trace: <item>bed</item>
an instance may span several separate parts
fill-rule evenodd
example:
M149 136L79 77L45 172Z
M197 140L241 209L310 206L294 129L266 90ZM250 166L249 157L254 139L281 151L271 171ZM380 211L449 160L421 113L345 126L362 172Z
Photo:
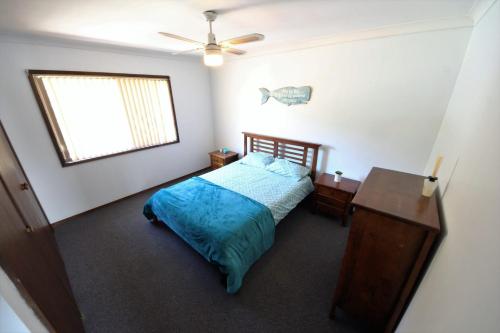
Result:
M265 168L248 165L238 161L198 177L194 177L156 192L144 205L144 215L152 222L165 224L226 276L226 291L231 294L236 293L241 287L244 276L250 268L273 244L276 225L295 207L314 190L312 181L315 176L319 144L304 142L244 132L244 157L249 152L267 153L275 157L311 168L310 175L298 180L269 171Z

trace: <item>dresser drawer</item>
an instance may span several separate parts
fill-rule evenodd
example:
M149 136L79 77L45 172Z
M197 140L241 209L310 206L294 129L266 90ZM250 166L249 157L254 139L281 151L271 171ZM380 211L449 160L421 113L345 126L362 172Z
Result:
M224 164L224 160L222 158L215 156L211 156L211 164L215 166L216 165L223 166Z
M316 201L323 203L323 204L333 206L343 210L348 203L348 201L340 200L336 198L328 196L320 195L322 194L317 193L315 197Z
M212 169L217 169L223 167L224 165L220 163L212 163L211 165Z
M337 206L321 201L317 200L316 203L316 208L322 212L329 214L331 214L337 216L343 216L345 211L343 207Z
M333 198L339 201L343 202L347 202L350 198L351 194L333 188L317 185L316 190L319 195L328 197Z

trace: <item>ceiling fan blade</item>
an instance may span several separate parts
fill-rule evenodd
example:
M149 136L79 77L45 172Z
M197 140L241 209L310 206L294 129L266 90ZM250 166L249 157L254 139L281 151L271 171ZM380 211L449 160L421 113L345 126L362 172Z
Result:
M254 33L252 34L246 35L233 38L223 41L219 44L224 45L235 45L253 42L260 41L264 39L264 35L258 33Z
M192 43L203 45L204 45L204 43L197 41L184 37L177 35L169 33L161 32L158 33L160 34L167 37L183 41L187 42Z
M246 53L246 51L241 50L233 48L227 47L222 47L222 51L226 53L230 53L236 55L242 55Z
M171 53L173 55L178 55L190 53L202 50L204 49L203 47L199 47L199 48L192 49L180 51L176 51Z

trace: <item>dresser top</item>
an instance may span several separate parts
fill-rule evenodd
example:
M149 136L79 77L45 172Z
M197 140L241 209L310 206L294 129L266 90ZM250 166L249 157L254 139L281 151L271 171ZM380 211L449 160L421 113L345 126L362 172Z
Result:
M399 218L411 223L418 224L431 229L440 231L440 224L437 197L436 195L437 191L429 198L421 195L423 184L425 177L412 174L374 167L370 172L368 176L352 201L354 205L359 206Z
M214 152L210 152L209 155L214 156L216 156L223 159L236 156L239 154L235 152L228 152L225 154L221 152L217 151L212 151Z
M334 182L334 175L326 173L322 173L315 181L315 184L337 189L346 192L350 193L355 194L357 190L361 183L359 181L350 179L345 177L342 177L340 182Z

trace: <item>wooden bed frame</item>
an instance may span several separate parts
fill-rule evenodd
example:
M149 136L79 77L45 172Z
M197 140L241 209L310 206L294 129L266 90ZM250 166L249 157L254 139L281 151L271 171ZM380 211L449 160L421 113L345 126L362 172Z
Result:
M244 135L244 156L247 156L247 151L252 152L261 152L268 153L274 156L274 157L283 158L295 163L312 168L311 169L311 177L314 181L316 174L317 161L320 144L287 139L283 138L269 136L246 132L242 132Z
M246 132L242 132L244 135L244 156L247 156L247 151L254 152L263 152L271 154L275 157L283 158L295 163L312 168L311 169L311 177L313 181L315 180L318 154L320 144L287 139L269 136ZM168 228L167 224L161 222L155 217L150 221L155 225ZM221 279L220 281L223 286L226 286L227 279L225 274L221 272Z

